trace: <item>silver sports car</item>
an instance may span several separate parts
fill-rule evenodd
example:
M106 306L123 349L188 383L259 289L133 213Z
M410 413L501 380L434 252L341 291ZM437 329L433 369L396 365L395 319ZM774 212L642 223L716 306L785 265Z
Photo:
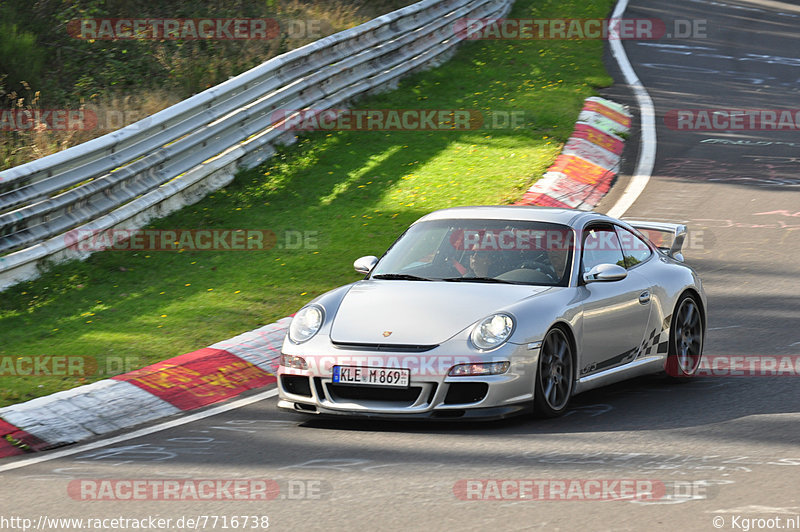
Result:
M680 254L687 228L681 225L656 222L622 221L594 212L539 207L495 206L454 208L434 212L416 221L380 259L371 255L356 260L353 267L366 278L321 295L296 313L283 345L278 373L280 407L303 413L391 418L497 418L532 410L548 418L564 413L573 394L643 374L663 372L675 379L692 376L699 367L706 325L706 299L699 277Z

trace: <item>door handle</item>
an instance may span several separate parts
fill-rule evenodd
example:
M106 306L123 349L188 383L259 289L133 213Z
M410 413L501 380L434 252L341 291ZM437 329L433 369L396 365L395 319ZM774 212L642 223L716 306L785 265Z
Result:
M645 304L649 303L650 299L650 292L646 290L640 294L638 299L640 304Z

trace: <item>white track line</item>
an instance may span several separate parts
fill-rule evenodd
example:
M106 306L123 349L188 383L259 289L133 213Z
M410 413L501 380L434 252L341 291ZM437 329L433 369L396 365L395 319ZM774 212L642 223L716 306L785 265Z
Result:
M179 426L242 407L246 406L259 401L273 397L278 393L276 388L262 393L223 404L219 406L160 424L117 436L100 440L75 447L59 451L45 452L41 455L7 464L0 465L0 473L91 450L133 439Z
M619 0L612 15L611 30L609 41L612 53L618 64L626 81L632 89L639 105L640 111L642 135L638 163L634 175L623 194L612 208L608 211L608 215L617 218L623 215L631 206L644 190L651 176L654 164L657 145L655 123L655 113L652 99L634 71L622 45L618 31L619 22L614 23L614 19L619 19L627 8L628 0Z

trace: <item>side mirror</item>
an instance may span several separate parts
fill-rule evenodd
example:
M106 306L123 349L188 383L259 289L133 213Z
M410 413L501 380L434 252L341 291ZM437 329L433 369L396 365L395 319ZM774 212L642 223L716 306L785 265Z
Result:
M374 256L363 256L355 261L353 265L356 272L361 274L368 275L378 262L378 258Z
M617 281L623 279L627 276L627 270L621 266L614 264L599 264L590 269L590 271L584 274L583 278L586 283L597 282L602 282Z

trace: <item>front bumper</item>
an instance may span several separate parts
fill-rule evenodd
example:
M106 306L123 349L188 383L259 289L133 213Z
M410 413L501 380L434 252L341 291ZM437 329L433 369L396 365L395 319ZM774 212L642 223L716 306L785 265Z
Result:
M307 410L297 407L297 403L281 399L278 404L279 408L292 411L297 413L322 417L335 418L375 419L380 420L413 421L425 420L436 421L453 421L469 419L475 421L482 421L497 420L522 414L533 412L533 401L528 401L517 404L498 407L472 407L461 409L436 409L428 411L415 413L377 413L366 411L347 411L319 408L314 411Z
M531 349L528 345L507 344L492 352L478 355L452 356L453 348L446 343L423 353L390 353L383 351L348 350L336 347L325 337L316 338L299 346L286 342L283 350L285 354L302 357L309 362L309 369L301 370L278 367L279 408L310 415L341 416L392 419L497 419L525 412L532 409L535 371L538 360L539 348ZM408 368L412 371L408 388L396 388L365 385L345 385L332 382L332 369L334 365L375 367ZM466 360L473 362L489 362L506 360L511 363L508 371L497 375L454 377L447 375L450 367Z

